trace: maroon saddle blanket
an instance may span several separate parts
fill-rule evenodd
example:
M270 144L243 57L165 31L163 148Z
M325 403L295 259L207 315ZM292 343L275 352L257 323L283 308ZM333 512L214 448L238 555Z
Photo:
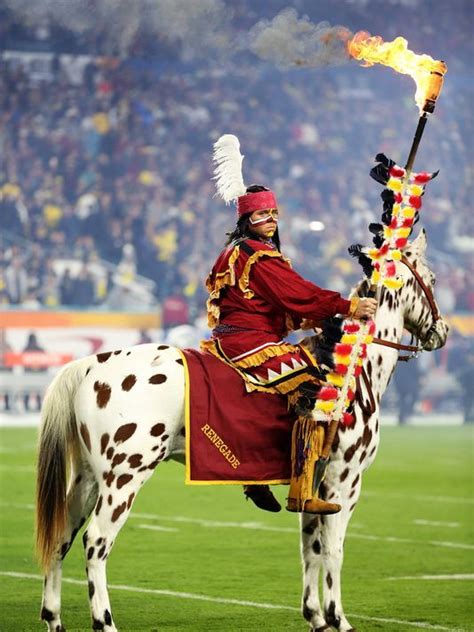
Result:
M185 411L186 433L186 484L214 484L289 483L291 468L291 433L296 417L289 411L285 396L257 392L247 393L243 379L236 371L209 353L202 353L193 349L182 350L186 374L186 392Z

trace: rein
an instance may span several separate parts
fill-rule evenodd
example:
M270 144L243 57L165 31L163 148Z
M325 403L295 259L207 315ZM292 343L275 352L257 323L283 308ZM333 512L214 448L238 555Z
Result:
M356 392L357 396L357 400L364 414L371 416L375 411L376 405L370 381L366 372L365 367L362 367L361 375L356 380L357 387ZM429 304L433 318L433 322L428 333L435 328L437 322L440 318L440 314L436 304L434 298L431 288L427 286L419 273L410 261L403 255L400 262L406 265L413 275L421 288ZM410 355L399 355L397 360L406 362L417 357L423 348L418 345L406 345L399 343L385 340L374 336L373 343L388 347L400 351L407 351ZM363 399L361 389L361 380L363 381L369 398L369 403L367 406Z

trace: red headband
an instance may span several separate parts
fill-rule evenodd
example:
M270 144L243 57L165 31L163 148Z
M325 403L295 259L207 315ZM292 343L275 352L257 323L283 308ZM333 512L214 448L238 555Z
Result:
M237 204L237 210L239 217L258 210L263 210L277 208L277 201L272 191L261 191L260 192L248 193L242 196L238 197Z

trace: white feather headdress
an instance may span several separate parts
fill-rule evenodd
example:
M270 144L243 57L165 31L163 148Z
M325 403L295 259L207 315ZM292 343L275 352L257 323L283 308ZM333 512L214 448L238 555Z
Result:
M244 156L240 152L240 144L238 139L235 135L225 134L220 137L214 145L213 160L216 165L213 178L216 182L217 194L228 204L246 193L246 187L243 180L242 171L242 164Z

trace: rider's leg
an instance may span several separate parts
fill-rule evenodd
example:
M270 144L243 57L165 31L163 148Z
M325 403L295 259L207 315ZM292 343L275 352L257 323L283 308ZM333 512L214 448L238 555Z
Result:
M342 507L338 504L328 502L319 497L315 479L316 473L316 466L322 451L325 433L323 427L311 416L318 389L317 385L312 382L304 382L298 389L298 398L295 403L295 409L299 416L293 428L292 441L292 466L291 479L287 506L287 510L293 512L302 512L318 514L333 514L339 512ZM323 471L323 476L319 475L320 481L325 476Z

